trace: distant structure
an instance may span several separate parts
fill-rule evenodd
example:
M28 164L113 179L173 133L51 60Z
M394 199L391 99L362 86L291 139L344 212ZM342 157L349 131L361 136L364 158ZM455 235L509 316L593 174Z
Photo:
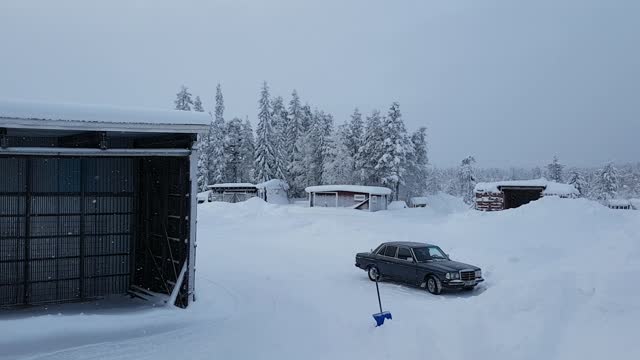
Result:
M258 197L269 203L278 204L289 204L288 193L289 187L288 183L283 180L278 179L274 179L255 185L258 190Z
M253 183L220 183L218 184L207 186L211 191L211 197L212 201L221 202L236 203L245 201L253 197L258 197L258 188Z
M258 197L267 202L278 204L288 204L288 194L289 186L285 181L278 179L274 179L259 184L245 183L222 183L209 186L212 201L234 203L242 202L254 197Z
M349 185L324 185L320 186L314 186L308 187L304 190L309 194L309 207L342 207L373 212L387 209L388 201L392 191L384 187Z
M427 198L428 197L412 197L411 199L410 197L409 206L412 208L422 208L426 207L428 203Z
M474 193L475 209L483 211L496 211L515 208L539 199L544 196L557 196L563 198L574 198L579 196L578 190L572 185L559 183L542 179L534 180L519 180L483 183L479 183L475 186Z
M635 209L635 208L630 200L620 199L611 199L607 201L606 201L605 205L611 209L622 210L631 210Z

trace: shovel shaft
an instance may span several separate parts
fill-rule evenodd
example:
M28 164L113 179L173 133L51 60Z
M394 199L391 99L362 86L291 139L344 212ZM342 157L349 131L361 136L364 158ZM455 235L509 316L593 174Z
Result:
M380 295L378 283L378 280L376 277L376 287L378 299L380 311L381 314L382 312L381 300Z

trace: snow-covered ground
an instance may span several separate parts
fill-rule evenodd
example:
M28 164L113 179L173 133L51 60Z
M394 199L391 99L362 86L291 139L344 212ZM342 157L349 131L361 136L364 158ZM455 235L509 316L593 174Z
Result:
M565 359L640 358L637 329L640 318L640 289L635 280L640 278L640 211L613 211L590 201L546 198L515 210L481 214L442 196L432 207L368 213L345 209L308 208L267 204L256 198L240 204L208 203L199 206L199 238L197 272L198 301L186 310L151 307L143 303L113 299L96 304L55 306L47 309L0 312L0 359L307 359ZM421 289L390 283L380 284L384 307L392 312L394 319L375 329L371 314L378 311L374 287L364 272L354 267L354 253L370 249L388 240L425 241L438 244L455 259L482 266L486 282L471 293L457 293L434 296Z

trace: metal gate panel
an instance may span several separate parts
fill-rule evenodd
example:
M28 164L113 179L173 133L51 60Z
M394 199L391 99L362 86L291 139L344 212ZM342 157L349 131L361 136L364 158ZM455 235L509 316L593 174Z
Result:
M128 291L131 274L131 255L133 227L135 208L135 160L130 158L6 157L0 159L0 173L11 175L0 178L0 306L59 302L122 293Z

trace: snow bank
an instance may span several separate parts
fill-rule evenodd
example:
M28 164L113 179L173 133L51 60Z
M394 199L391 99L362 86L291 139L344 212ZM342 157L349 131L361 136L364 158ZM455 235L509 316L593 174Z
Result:
M350 185L321 185L319 186L312 186L305 188L305 191L309 193L314 192L335 192L340 191L361 193L365 193L375 195L390 195L392 191L390 189L383 187L368 186Z
M213 354L222 359L421 359L428 358L513 360L518 359L565 359L640 358L640 347L637 343L637 325L640 320L640 290L631 280L640 277L640 211L613 211L586 199L562 199L547 197L511 211L487 213L465 210L446 213L427 208L369 213L330 208L309 208L271 205L255 198L239 204L207 203L199 206L197 300L186 310L167 311L155 309L114 314L63 313L52 308L50 315L7 317L11 312L0 314L0 358L99 359L210 359ZM379 285L384 308L391 311L394 319L375 329L371 314L378 311L375 287L363 272L353 266L355 253L375 248L380 242L392 240L424 241L438 244L454 259L482 266L485 282L472 292L432 296L424 290L384 281ZM430 200L431 207L441 199L443 211L459 201L439 193Z
M640 199L631 199L629 200L632 206L635 210L640 210Z
M387 209L389 210L393 210L404 209L408 208L408 207L405 201L393 201L388 205Z
M517 180L493 182L485 182L477 183L474 189L474 192L479 193L499 193L501 187L544 187L545 189L543 192L544 195L553 195L564 196L579 195L579 193L573 185L554 182L541 178L542 179L526 180Z
M443 192L439 192L439 193L431 195L426 196L427 206L430 209L436 213L434 214L451 214L468 210L470 208L469 205L465 204L462 198L456 197L449 194Z

